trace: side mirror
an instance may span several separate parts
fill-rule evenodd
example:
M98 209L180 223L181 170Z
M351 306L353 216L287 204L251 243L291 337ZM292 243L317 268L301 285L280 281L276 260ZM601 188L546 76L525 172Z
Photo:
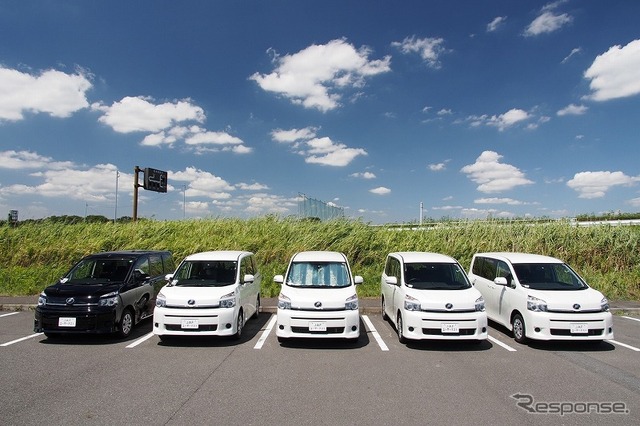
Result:
M174 275L173 273L169 273L171 274L166 274L165 276L165 280L167 281L171 281L173 279Z
M250 283L254 282L254 275L250 274L246 274L243 279L243 283Z
M354 276L354 284L357 285L362 284L363 282L363 277L358 275Z
M496 277L494 280L494 282L496 285L507 286L508 284L507 279L504 277Z
M385 278L385 282L390 285L398 285L398 282L397 277L393 276L388 276Z
M284 278L283 275L275 275L273 279L274 281L275 282L281 284L284 282Z

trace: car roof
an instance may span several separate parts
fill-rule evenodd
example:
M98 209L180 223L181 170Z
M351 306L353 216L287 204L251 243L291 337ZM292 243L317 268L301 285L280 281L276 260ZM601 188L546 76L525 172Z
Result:
M475 256L481 256L490 257L498 259L507 261L513 264L524 263L565 263L557 258L543 255L526 253L514 252L487 252L485 253L476 253Z
M146 250L121 250L117 251L111 251L95 253L86 256L87 258L98 257L121 257L134 258L138 257L142 255L151 254L170 254L170 251Z
M425 252L412 251L408 252L396 252L388 254L398 257L402 259L404 263L457 263L457 261L452 257L443 254L430 252Z
M346 257L343 253L331 251L306 251L297 253L292 257L291 262L306 262L310 261L321 262L345 262L347 261Z
M223 250L221 251L210 251L195 253L187 256L184 260L195 261L237 261L241 256L246 255L252 255L253 253L247 251L227 250Z

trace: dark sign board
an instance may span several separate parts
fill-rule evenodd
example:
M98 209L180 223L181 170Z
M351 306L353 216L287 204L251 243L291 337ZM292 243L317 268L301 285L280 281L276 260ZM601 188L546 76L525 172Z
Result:
M143 188L146 190L165 193L167 192L167 172L151 168L144 168L144 183Z

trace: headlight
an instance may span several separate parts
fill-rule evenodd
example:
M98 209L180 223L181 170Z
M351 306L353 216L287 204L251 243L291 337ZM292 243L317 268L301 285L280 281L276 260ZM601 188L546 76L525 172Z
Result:
M43 292L39 295L38 302L38 306L45 306L47 301L46 296L47 295Z
M220 308L232 308L236 305L235 292L231 292L221 297L220 304L219 303Z
M355 294L345 300L345 309L348 310L357 310L358 308L358 299L357 294Z
M102 296L99 300L99 306L105 306L109 307L116 306L118 302L118 294L117 292L113 292Z
M290 298L283 294L280 294L278 300L278 309L289 310L291 309L291 303Z
M156 301L156 307L166 307L166 297L161 292L157 294Z
M609 311L610 307L609 306L608 299L605 297L603 297L600 303L601 305L601 309L604 313L605 312Z
M421 307L420 303L419 303L418 299L415 298L409 295L405 295L404 304L404 309L408 311L419 311Z
M532 296L528 296L527 299L527 309L531 311L538 312L546 312L547 310L547 305L546 301L543 300Z
M485 310L485 302L483 297L481 295L475 302L475 311L480 312L484 312Z

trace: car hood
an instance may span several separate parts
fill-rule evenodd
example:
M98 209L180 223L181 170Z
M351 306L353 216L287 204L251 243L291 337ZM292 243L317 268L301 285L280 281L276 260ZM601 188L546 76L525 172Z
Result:
M280 293L290 299L292 309L311 310L335 310L344 309L346 299L356 294L355 286L351 285L347 287L339 287L320 288L283 286Z
M166 299L166 306L195 308L200 307L218 307L221 297L233 292L236 287L235 284L221 287L199 287L177 286L165 286L160 290Z
M474 287L458 290L420 290L412 289L407 291L406 294L417 299L420 303L422 310L441 311L475 311L476 300L482 296L480 292Z
M601 301L604 296L598 291L591 288L580 290L561 291L539 290L528 290L527 294L547 302L547 311L566 312L594 312L601 311Z
M73 297L81 299L93 299L119 290L123 284L122 282L102 282L93 280L91 281L76 283L66 283L58 282L57 284L47 287L44 291L48 297L58 297L63 298Z

